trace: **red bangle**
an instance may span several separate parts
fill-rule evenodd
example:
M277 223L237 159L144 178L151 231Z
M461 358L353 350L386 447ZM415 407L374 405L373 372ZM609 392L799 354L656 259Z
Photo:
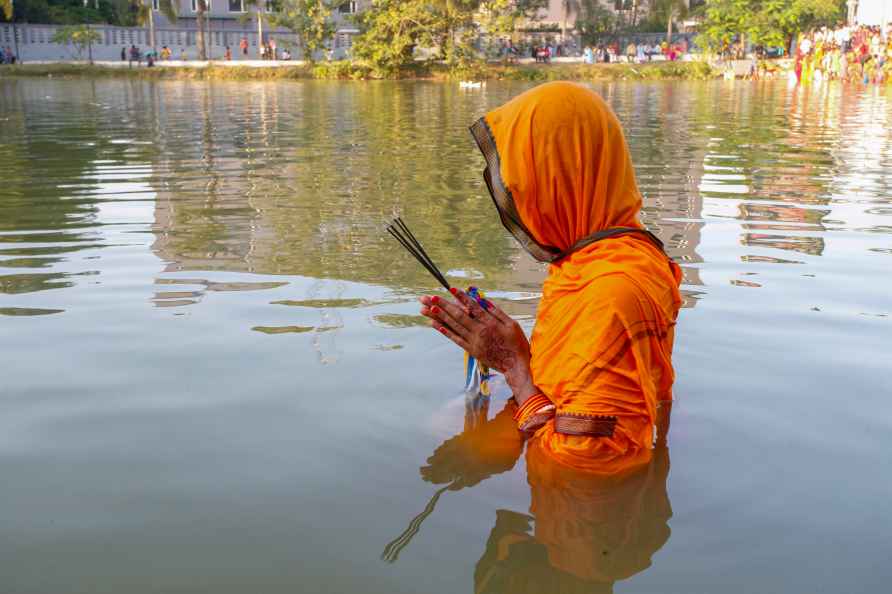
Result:
M518 407L513 416L519 427L523 429L527 422L542 408L553 404L543 393L537 393L526 400ZM552 410L549 414L553 414Z

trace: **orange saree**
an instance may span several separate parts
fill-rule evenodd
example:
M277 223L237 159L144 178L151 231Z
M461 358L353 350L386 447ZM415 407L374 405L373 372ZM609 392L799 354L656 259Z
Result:
M556 409L554 418L536 433L537 446L551 457L574 468L609 472L612 461L626 468L631 457L646 463L651 457L659 402L670 400L674 375L671 358L676 318L680 305L680 268L666 256L658 239L644 230L638 218L642 203L621 125L606 103L595 92L576 84L561 82L542 85L522 94L488 114L471 128L487 162L486 180L505 225L534 257L550 263L531 341L533 382Z

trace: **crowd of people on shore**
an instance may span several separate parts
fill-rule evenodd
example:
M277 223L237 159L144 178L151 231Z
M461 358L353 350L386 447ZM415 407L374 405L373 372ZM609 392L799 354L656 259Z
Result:
M587 64L616 62L637 63L641 64L652 61L656 55L667 61L675 61L680 59L689 51L687 41L683 39L680 43L670 44L664 41L659 44L642 43L636 44L633 40L623 48L615 41L611 43L599 45L595 47L587 46L583 52L583 61Z
M527 41L516 45L511 39L503 39L497 49L497 54L499 58L512 62L518 61L521 57L528 56L538 63L549 63L553 58L579 56L578 46L571 41L562 43L547 40L542 42Z
M525 55L533 58L535 62L546 64L559 57L581 57L586 64L621 62L632 63L644 63L652 61L656 57L668 61L675 61L680 59L690 50L686 38L676 43L670 44L664 41L660 43L638 43L631 41L624 46L618 41L583 47L581 53L579 47L572 43L556 43L552 42L536 43L526 43L519 46L509 40L503 41L499 53L501 58L513 63Z
M892 22L884 28L877 26L848 26L835 29L822 28L800 36L794 41L795 45L791 50L795 60L794 72L798 83L819 82L826 80L839 80L843 81L880 84L892 78Z
M134 44L129 47L121 47L120 60L125 61L132 67L134 63L139 67L145 62L146 66L152 67L158 61L170 61L174 59L174 51L165 44L159 52L149 49L144 52ZM292 54L288 48L279 50L274 39L271 38L267 41L262 43L260 49L260 60L282 60L287 61L292 59ZM248 39L244 37L240 40L238 49L244 59L248 59ZM223 60L230 61L234 58L231 46L225 46ZM181 48L176 60L184 61L190 60L186 48ZM2 59L4 50L0 47L0 63L4 63Z

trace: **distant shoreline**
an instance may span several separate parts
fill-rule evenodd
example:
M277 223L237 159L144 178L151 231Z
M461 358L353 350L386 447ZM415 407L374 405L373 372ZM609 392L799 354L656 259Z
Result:
M0 78L23 76L28 77L98 78L123 77L146 79L241 80L367 80L379 78L362 66L348 61L322 62L311 65L300 62L199 62L195 61L185 62L158 62L154 67L138 66L128 67L127 62L97 62L91 65L85 62L45 62L0 66ZM721 72L702 61L658 62L642 64L615 63L611 64L589 64L566 62L547 64L522 63L518 64L488 64L468 78L479 80L525 80L529 81L566 80L705 80L721 77ZM459 80L464 77L451 74L441 65L425 65L386 79Z

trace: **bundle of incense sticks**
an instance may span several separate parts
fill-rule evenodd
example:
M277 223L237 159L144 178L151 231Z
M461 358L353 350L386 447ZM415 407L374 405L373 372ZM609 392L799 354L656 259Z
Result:
M430 258L422 246L400 217L396 217L387 227L387 230L408 252L414 256L447 291L452 289L445 277Z

